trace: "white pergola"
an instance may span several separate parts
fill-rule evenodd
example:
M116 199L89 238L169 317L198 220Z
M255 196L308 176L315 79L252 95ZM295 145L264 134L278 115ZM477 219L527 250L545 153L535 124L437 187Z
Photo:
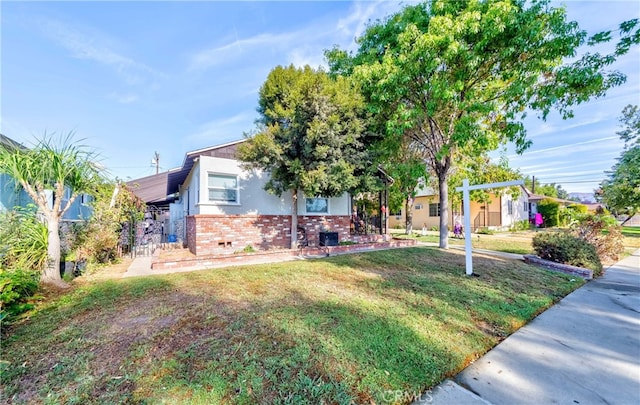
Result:
M524 185L524 180L519 180L475 185L469 186L469 179L463 179L463 187L456 187L456 191L463 191L463 197L464 222L465 240L466 276L473 276L472 251L471 231L470 208L470 191L483 189L515 186L520 185Z

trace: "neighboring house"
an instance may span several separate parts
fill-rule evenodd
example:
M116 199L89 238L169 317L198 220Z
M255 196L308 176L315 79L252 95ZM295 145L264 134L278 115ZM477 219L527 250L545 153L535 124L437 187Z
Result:
M25 207L34 202L23 188L11 177L5 174L0 174L0 212L14 209L14 207ZM64 221L76 221L85 220L89 218L91 214L91 208L88 204L92 198L88 195L84 194L77 197L74 202L65 213L62 219ZM27 148L10 138L0 134L0 147L4 148L28 150ZM65 189L65 193L62 197L62 207L64 207L71 196L70 189ZM53 191L47 192L50 206L53 206Z
M499 230L508 229L517 222L529 219L529 206L528 195L525 189L521 188L520 195L514 199L509 193L495 194L490 194L490 203L470 202L471 229L472 233L481 228L486 228ZM439 228L440 218L440 209L439 196L432 188L427 187L418 189L413 206L412 229L433 228ZM453 229L454 224L458 221L462 224L464 215L462 203L455 207L449 206L448 228ZM405 208L403 207L401 212L390 215L390 227L405 228Z
M185 241L190 251L197 255L206 255L225 248L241 249L249 245L258 249L289 248L291 241L291 193L285 193L280 197L271 194L263 189L270 175L259 170L244 170L236 157L237 148L245 140L241 140L186 153L182 166L166 173L131 181L132 191L149 204L153 198L168 205L170 220L168 226L169 235ZM298 202L298 225L304 229L308 240L317 242L320 230L338 232L340 241L358 239L350 231L351 198L347 193L337 198L322 198L300 195ZM175 202L168 202L177 195Z
M537 204L542 200L549 199L557 202L563 206L578 205L583 204L579 202L542 195L534 194L527 190L529 203L530 203L530 212L533 216L538 212L537 208Z

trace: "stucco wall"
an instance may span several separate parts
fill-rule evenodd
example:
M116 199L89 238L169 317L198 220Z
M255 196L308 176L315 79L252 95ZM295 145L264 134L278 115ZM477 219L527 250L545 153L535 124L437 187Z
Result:
M187 215L291 215L291 195L288 191L279 197L265 191L264 187L268 179L268 174L258 170L247 171L242 169L237 160L205 156L200 156L186 180L183 186L183 195L181 199L184 204L188 194L189 210ZM238 203L232 203L212 202L208 201L208 173L238 176ZM339 197L329 199L329 215L350 215L350 204L349 197L346 193ZM326 215L307 213L305 209L305 196L300 193L298 204L298 213L305 215Z
M525 193L521 192L519 196L515 199L508 195L506 195L502 202L502 227L506 228L510 227L516 223L516 222L529 219L528 205L528 201L527 197ZM508 203L509 199L513 201L513 210L511 216L508 212Z
M415 199L413 211L412 224L414 230L421 230L425 225L428 230L434 227L439 228L440 220L440 216L429 216L429 204L439 203L438 196L420 196ZM405 229L405 207L403 204L401 215L397 216L391 215L389 218L389 227ZM451 227L453 220L453 212L450 206L448 211L449 215L449 224Z

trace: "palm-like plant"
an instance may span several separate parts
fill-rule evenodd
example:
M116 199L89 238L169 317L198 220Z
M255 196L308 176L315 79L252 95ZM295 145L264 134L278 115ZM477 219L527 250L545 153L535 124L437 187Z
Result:
M73 133L69 133L56 143L53 134L44 136L33 149L13 148L0 148L0 173L4 173L10 176L23 187L38 208L48 229L47 246L48 258L46 267L41 276L41 282L60 286L67 286L60 277L59 266L61 251L59 231L60 220L68 209L79 195L90 190L102 177L100 168L95 163L96 156L83 145L73 140ZM62 203L65 190L70 190L70 197L63 207ZM53 202L49 197L53 192Z

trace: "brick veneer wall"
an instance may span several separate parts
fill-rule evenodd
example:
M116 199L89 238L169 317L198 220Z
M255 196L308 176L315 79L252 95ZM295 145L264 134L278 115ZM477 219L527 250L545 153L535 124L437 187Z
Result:
M187 246L192 253L198 255L207 255L226 250L239 250L249 245L260 250L266 250L276 248L290 248L291 226L290 216L280 215L195 215L187 217ZM338 232L340 241L352 240L356 242L375 241L383 237L382 235L350 235L350 216L298 216L298 225L305 228L310 245L318 245L319 232L323 230Z

